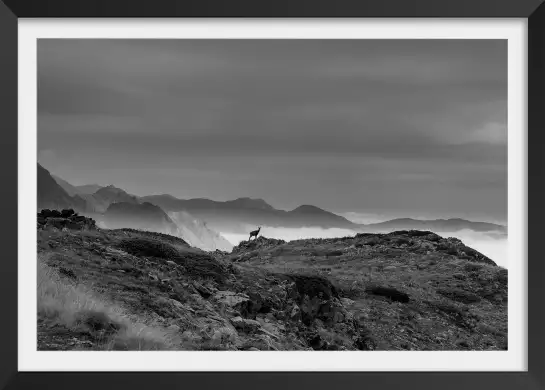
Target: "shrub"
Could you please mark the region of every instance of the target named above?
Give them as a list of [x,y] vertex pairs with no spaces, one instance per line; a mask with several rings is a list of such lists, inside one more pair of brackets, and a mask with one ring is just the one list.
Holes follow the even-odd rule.
[[156,239],[146,238],[130,238],[121,240],[117,245],[117,247],[135,256],[144,256],[168,259],[179,257],[179,252],[171,245]]
[[317,297],[321,297],[324,299],[328,299],[339,296],[337,290],[329,280],[323,277],[317,276],[295,275],[290,275],[289,278],[295,281],[296,288],[299,294],[303,297],[307,294],[309,298]]
[[394,288],[389,287],[377,286],[370,286],[365,289],[365,292],[372,295],[383,296],[395,301],[399,302],[406,303],[410,301],[409,295]]

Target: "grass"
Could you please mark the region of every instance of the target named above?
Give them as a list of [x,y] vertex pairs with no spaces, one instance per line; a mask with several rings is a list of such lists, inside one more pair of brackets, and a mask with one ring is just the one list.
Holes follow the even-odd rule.
[[53,269],[44,263],[43,257],[39,255],[37,274],[37,293],[38,315],[47,335],[47,329],[62,327],[68,329],[71,335],[79,335],[82,340],[91,341],[92,349],[107,350],[159,350],[172,349],[174,341],[168,332],[136,322],[119,307],[106,301],[84,285],[75,285],[63,278]]

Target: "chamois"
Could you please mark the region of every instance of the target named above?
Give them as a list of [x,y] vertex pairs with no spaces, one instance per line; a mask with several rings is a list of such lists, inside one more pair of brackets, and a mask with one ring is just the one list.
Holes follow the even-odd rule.
[[259,229],[250,232],[249,241],[250,241],[252,237],[256,237],[254,238],[257,239],[257,237],[260,231],[261,227],[257,228]]

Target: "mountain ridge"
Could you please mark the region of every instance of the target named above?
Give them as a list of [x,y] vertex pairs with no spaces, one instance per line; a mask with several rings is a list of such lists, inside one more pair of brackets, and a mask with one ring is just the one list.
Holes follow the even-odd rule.
[[[202,221],[213,230],[224,233],[246,234],[248,230],[258,226],[293,228],[316,227],[327,229],[332,228],[350,229],[356,232],[384,232],[408,229],[420,229],[441,232],[451,232],[467,229],[477,232],[492,232],[505,235],[507,231],[506,226],[485,222],[471,221],[459,218],[434,219],[397,218],[377,223],[363,224],[354,222],[342,216],[310,204],[303,204],[289,211],[277,209],[261,198],[240,197],[232,200],[219,201],[203,198],[180,199],[170,194],[139,196],[133,195],[114,185],[103,186],[94,185],[74,186],[57,176],[51,176],[64,192],[57,191],[59,197],[63,199],[59,204],[71,207],[76,203],[79,210],[86,209],[92,212],[105,213],[110,204],[118,202],[140,203],[148,202],[159,207],[167,214],[174,212],[185,212]],[[98,190],[91,194],[80,193],[73,195],[77,198],[66,198],[81,188],[88,189],[97,186]]]

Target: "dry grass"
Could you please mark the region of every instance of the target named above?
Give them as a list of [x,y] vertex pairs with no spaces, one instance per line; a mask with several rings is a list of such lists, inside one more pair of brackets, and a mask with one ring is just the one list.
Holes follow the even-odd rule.
[[108,350],[165,350],[172,349],[175,340],[167,332],[161,329],[147,326],[138,322],[119,307],[99,296],[89,288],[81,284],[75,285],[66,281],[53,269],[44,263],[44,258],[39,255],[37,274],[37,301],[38,317],[45,326],[59,326],[64,327],[74,334],[85,335],[87,339],[93,340],[93,349]]

